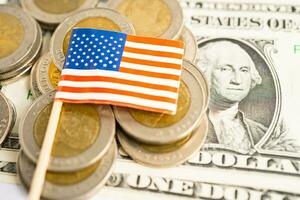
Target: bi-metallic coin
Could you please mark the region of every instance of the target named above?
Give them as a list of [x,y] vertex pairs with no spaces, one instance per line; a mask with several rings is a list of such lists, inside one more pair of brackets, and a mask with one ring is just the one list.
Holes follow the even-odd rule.
[[[115,135],[115,121],[112,110],[110,106],[87,104],[72,104],[64,103],[63,105],[54,143],[52,153],[52,158],[49,166],[49,170],[60,171],[75,171],[86,167],[94,163],[102,157],[107,150]],[[56,92],[50,92],[36,99],[22,119],[20,123],[20,128],[19,132],[21,145],[25,153],[32,161],[36,162],[38,158],[51,111],[53,99]]]
[[0,75],[8,77],[7,73],[13,74],[14,71],[19,70],[25,65],[29,65],[28,60],[35,56],[35,54],[39,49],[41,45],[40,38],[41,33],[37,24],[33,18],[19,8],[15,7],[7,6],[1,6],[0,9],[0,71]]
[[170,0],[114,0],[110,0],[106,6],[117,10],[131,20],[134,26],[137,35],[143,36],[156,37],[167,39],[174,39],[178,38],[180,34],[183,27],[183,12],[178,1]]

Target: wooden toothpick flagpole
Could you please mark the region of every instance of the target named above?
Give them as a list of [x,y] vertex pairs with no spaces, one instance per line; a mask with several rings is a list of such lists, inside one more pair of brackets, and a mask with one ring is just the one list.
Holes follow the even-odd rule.
[[37,164],[34,174],[30,189],[29,196],[29,200],[39,200],[42,192],[45,179],[46,173],[49,163],[51,155],[52,149],[59,120],[62,106],[63,102],[58,101],[54,101],[53,108],[52,106],[51,114],[49,119],[48,124],[40,153]]

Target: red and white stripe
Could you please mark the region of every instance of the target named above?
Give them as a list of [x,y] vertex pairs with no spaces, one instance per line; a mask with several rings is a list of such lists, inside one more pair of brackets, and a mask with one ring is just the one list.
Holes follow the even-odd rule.
[[63,69],[60,81],[58,85],[58,90],[56,94],[56,99],[72,103],[90,103],[111,104],[119,106],[126,106],[144,110],[176,114],[178,94],[179,89],[183,55],[184,51],[182,43],[175,41],[141,37],[128,35],[127,38],[119,71],[95,70],[85,70]]

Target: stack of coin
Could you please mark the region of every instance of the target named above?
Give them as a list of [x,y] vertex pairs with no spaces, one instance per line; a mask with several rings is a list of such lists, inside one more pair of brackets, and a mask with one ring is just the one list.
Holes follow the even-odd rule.
[[62,22],[58,27],[54,33],[51,40],[50,47],[50,52],[53,57],[53,61],[56,66],[60,69],[62,69],[70,39],[72,29],[76,27],[102,29],[107,30],[118,31],[123,32],[129,34],[135,34],[134,28],[127,18],[123,16],[117,12],[113,10],[104,8],[97,8],[93,9],[88,9],[77,13],[69,17]]
[[56,26],[63,21],[66,17],[79,11],[80,10],[86,9],[88,8],[92,8],[96,6],[98,2],[98,0],[21,0],[21,4],[24,10],[32,15],[35,19],[39,21],[43,28],[48,29],[55,29]]
[[41,30],[39,26],[33,18],[19,8],[11,6],[1,6],[0,9],[0,81],[6,80],[20,76],[29,70],[32,64],[35,60],[39,53],[41,47],[42,41],[42,35]]
[[[85,104],[69,104],[65,103],[63,106],[57,130],[54,144],[45,184],[42,193],[42,197],[48,199],[70,199],[85,198],[98,190],[105,183],[108,178],[117,155],[116,144],[114,139],[115,131],[115,121],[112,108],[108,106]],[[51,92],[43,95],[36,99],[20,122],[20,141],[23,151],[20,155],[18,165],[20,177],[26,187],[30,186],[31,181],[42,143],[50,114],[55,92]]]
[[30,87],[34,98],[36,98],[43,94],[47,93],[54,90],[57,87],[61,72],[60,71],[54,64],[52,61],[51,55],[50,53],[46,53],[35,63],[31,71],[30,78]]
[[180,164],[185,161],[200,149],[206,137],[208,129],[208,121],[206,115],[209,94],[208,93],[207,83],[203,75],[194,64],[188,61],[183,61],[183,69],[176,115],[168,115],[164,114],[132,109],[123,107],[114,107],[115,116],[120,126],[117,132],[117,136],[121,145],[130,156],[139,163],[149,166],[158,167],[168,167]]
[[12,129],[14,125],[16,118],[16,111],[14,106],[8,98],[6,98],[0,91],[0,111],[1,109],[0,118],[0,145],[7,139],[8,135]]

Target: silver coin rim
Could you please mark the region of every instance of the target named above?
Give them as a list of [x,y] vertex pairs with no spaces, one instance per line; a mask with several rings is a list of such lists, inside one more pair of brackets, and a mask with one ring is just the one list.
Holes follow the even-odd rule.
[[[166,31],[160,35],[159,34],[158,38],[167,39],[174,40],[172,39],[177,39],[180,35],[183,28],[184,22],[183,11],[178,1],[170,0],[160,0],[162,1],[168,6],[171,12],[172,19],[170,24]],[[118,9],[117,8],[123,0],[109,0],[105,5],[110,8],[114,9]]]
[[[11,127],[9,132],[10,134],[10,132],[13,128],[15,124],[16,120],[17,114],[16,108],[12,101],[8,98],[7,99],[7,100],[9,104],[12,114],[12,120]],[[7,137],[11,137],[9,134]]]
[[54,26],[58,24],[64,20],[67,17],[81,10],[94,7],[97,5],[98,1],[99,0],[85,0],[85,1],[81,6],[74,10],[70,12],[62,14],[52,14],[42,10],[35,4],[33,0],[21,0],[21,5],[25,11],[26,11],[31,14],[34,18],[40,22],[49,26],[49,27]]
[[36,75],[37,79],[37,83],[38,87],[42,94],[55,90],[55,88],[53,88],[50,80],[49,79],[49,69],[50,65],[52,62],[52,58],[50,53],[48,52],[41,57],[37,64],[37,73]]
[[30,52],[30,51],[34,46],[34,41],[36,40],[38,33],[38,28],[37,28],[35,20],[28,14],[19,8],[12,6],[1,6],[0,8],[0,12],[6,13],[15,16],[20,22],[23,26],[24,32],[24,36],[23,40],[18,49],[17,49],[11,54],[4,58],[0,59],[0,66],[5,66],[4,68],[0,68],[0,73],[4,73],[8,71],[14,70],[16,64],[23,60],[26,56],[27,57]]
[[[103,156],[98,167],[95,172],[88,177],[82,181],[76,184],[64,186],[54,184],[45,180],[44,187],[42,193],[42,197],[49,199],[86,199],[90,197],[102,188],[110,176],[114,167],[115,162],[117,157],[117,148],[116,143],[114,140],[110,145],[107,151]],[[25,167],[25,174],[22,164],[24,165],[21,159],[27,156],[24,152],[20,154],[18,160],[18,171],[22,181],[26,188],[29,188],[32,178],[34,170],[34,165],[27,157],[27,170]]]
[[205,99],[205,110],[207,110],[209,105],[210,97],[210,93],[207,79],[205,75],[203,73],[196,65],[196,64],[190,61],[185,59],[184,62],[186,62],[186,66],[188,66],[188,70],[192,72],[195,76],[199,82],[203,89],[205,94],[207,94],[207,97]]
[[[56,157],[52,157],[51,161],[49,165],[48,169],[54,171],[75,171],[86,167],[94,163],[101,158],[108,148],[114,137],[115,133],[115,121],[111,107],[103,105],[97,106],[97,110],[99,114],[101,122],[101,126],[99,131],[99,135],[95,142],[86,150],[82,153],[76,156],[65,158]],[[20,143],[23,149],[26,154],[33,162],[37,161],[40,151],[40,147],[36,143],[33,134],[33,127],[36,119],[38,115],[42,109],[53,101],[55,95],[55,91],[52,91],[41,96],[35,100],[21,120],[19,128],[20,139]]]
[[[114,111],[116,119],[120,125],[126,132],[129,135],[139,141],[150,144],[168,144],[173,143],[182,139],[186,137],[195,127],[200,120],[202,116],[207,110],[207,99],[209,94],[207,92],[194,74],[198,72],[201,73],[194,65],[189,62],[185,60],[183,63],[183,67],[181,79],[182,79],[189,89],[191,97],[191,102],[190,107],[188,111],[184,117],[178,122],[167,127],[161,128],[154,128],[146,126],[136,121],[131,115],[128,107],[120,107],[114,106]],[[203,104],[201,108],[197,104],[198,99],[202,99]]]
[[203,145],[207,136],[208,132],[208,120],[205,114],[201,120],[199,125],[194,129],[192,134],[188,141],[181,146],[177,149],[173,151],[164,153],[157,153],[149,151],[143,148],[139,143],[132,139],[127,136],[125,132],[118,129],[117,132],[117,136],[118,140],[125,151],[132,159],[141,164],[150,167],[155,167],[162,168],[178,166],[186,161],[196,153]]
[[34,99],[42,95],[41,91],[39,90],[36,77],[37,69],[37,63],[39,60],[33,65],[33,66],[31,70],[29,79],[30,89],[33,95],[33,97]]
[[5,127],[4,129],[1,125],[1,130],[3,130],[3,134],[1,135],[0,136],[0,146],[7,137],[13,125],[14,119],[13,107],[12,109],[11,104],[9,101],[1,91],[0,93],[0,101],[5,105],[1,106],[1,115],[5,114],[4,106],[5,108],[6,106],[7,116],[3,116],[3,118],[7,119],[7,122]]
[[197,42],[196,38],[193,34],[191,30],[185,26],[184,27],[182,31],[181,35],[184,41],[185,45],[185,51],[184,58],[192,62],[196,62],[195,61],[197,57]]
[[74,24],[75,25],[82,20],[87,18],[94,17],[103,17],[107,18],[111,20],[118,25],[122,32],[129,34],[134,35],[135,33],[133,26],[130,21],[126,18],[124,17],[116,11],[110,9],[104,8],[92,8],[94,9],[89,9],[83,10],[75,14],[68,17],[58,26],[51,39],[50,46],[50,52],[52,56],[52,59],[54,63],[57,67],[58,69],[62,70],[65,59],[65,56],[63,52],[63,42],[66,35],[69,30],[73,28]]

